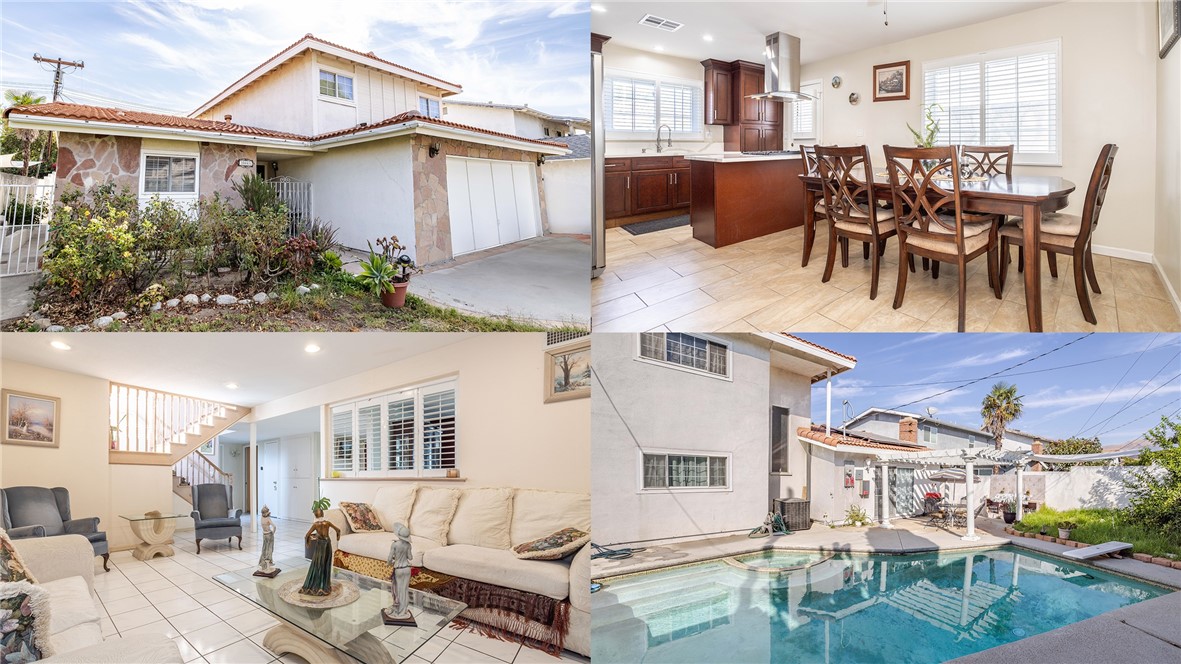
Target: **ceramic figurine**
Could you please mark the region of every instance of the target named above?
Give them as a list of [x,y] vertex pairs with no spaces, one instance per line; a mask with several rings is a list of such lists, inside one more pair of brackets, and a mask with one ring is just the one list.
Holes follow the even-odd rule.
[[382,610],[383,623],[387,625],[405,625],[416,626],[417,624],[410,610],[409,595],[409,585],[411,574],[411,565],[412,553],[409,528],[399,523],[394,526],[393,531],[397,538],[392,542],[387,560],[392,567],[391,579],[393,602],[392,608]]
[[263,545],[259,560],[259,569],[254,572],[254,576],[273,578],[280,573],[281,569],[274,567],[273,559],[274,543],[276,528],[270,516],[269,506],[264,505],[261,510],[261,529],[263,533]]
[[299,592],[304,595],[325,596],[331,594],[332,561],[332,549],[328,530],[335,530],[338,538],[341,532],[335,524],[323,519],[323,509],[317,507],[314,511],[315,521],[305,535],[305,546],[312,545],[312,559],[304,583]]

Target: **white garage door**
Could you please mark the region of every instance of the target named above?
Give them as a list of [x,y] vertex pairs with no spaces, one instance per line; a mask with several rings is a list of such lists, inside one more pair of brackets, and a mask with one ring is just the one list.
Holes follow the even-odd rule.
[[458,255],[538,236],[541,230],[535,168],[531,163],[447,157],[447,178],[453,255]]

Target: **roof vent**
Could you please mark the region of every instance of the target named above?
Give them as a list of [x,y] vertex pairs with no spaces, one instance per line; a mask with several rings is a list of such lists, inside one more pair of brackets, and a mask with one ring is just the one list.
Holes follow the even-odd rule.
[[669,32],[674,32],[682,28],[684,24],[650,14],[646,14],[640,19],[639,24],[644,25]]
[[232,115],[227,113],[224,117],[224,121],[227,123],[232,123]]

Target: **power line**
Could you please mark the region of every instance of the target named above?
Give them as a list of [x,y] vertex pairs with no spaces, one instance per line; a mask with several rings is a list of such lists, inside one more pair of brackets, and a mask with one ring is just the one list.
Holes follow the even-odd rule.
[[[1171,384],[1179,378],[1181,378],[1181,373],[1179,373],[1163,382],[1151,391],[1133,402],[1127,403],[1109,417],[1098,423],[1088,428],[1091,429],[1102,426],[1121,413],[1126,411],[1158,391]],[[1143,385],[1132,398],[1135,398],[1160,372],[1159,371]],[[1173,358],[1181,356],[1180,353]],[[1114,430],[1109,429],[1104,432]],[[1102,434],[1096,434],[1097,436]]]
[[70,71],[81,69],[85,66],[83,61],[71,61],[60,59],[55,59],[45,58],[36,53],[32,56],[34,61],[43,64],[53,65],[54,76],[53,89],[53,102],[59,101],[63,84],[63,75],[67,72],[62,69],[66,68]]
[[1028,359],[1006,368],[988,375],[967,382],[955,387],[947,389],[931,395],[917,399],[911,401],[895,407],[891,410],[900,410],[910,405],[931,399],[963,388],[990,378],[996,377],[1006,372],[1016,368],[1035,361],[1076,343],[1090,336],[1095,333],[1087,333],[1087,334]]
[[[1075,436],[1081,433],[1106,402],[1107,400],[1115,390],[1123,381],[1151,346],[1151,341],[1139,354],[1137,357],[1124,373],[1119,380],[1114,383],[1109,391],[1100,404],[1096,407],[1082,424],[1076,432]],[[1154,343],[1159,336],[1158,333],[1152,340]]]
[[[1175,404],[1169,403],[1132,420],[1128,421],[1099,433],[1096,437],[1115,431],[1125,426],[1127,426],[1174,405]],[[1181,407],[1172,412],[1168,417],[1171,417],[1181,411]]]

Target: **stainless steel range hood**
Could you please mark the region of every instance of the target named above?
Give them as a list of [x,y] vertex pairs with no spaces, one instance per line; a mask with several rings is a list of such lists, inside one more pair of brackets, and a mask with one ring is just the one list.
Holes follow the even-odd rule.
[[782,32],[767,34],[764,53],[765,61],[765,92],[748,96],[753,99],[766,99],[775,101],[790,102],[810,100],[815,98],[800,92],[800,38]]

